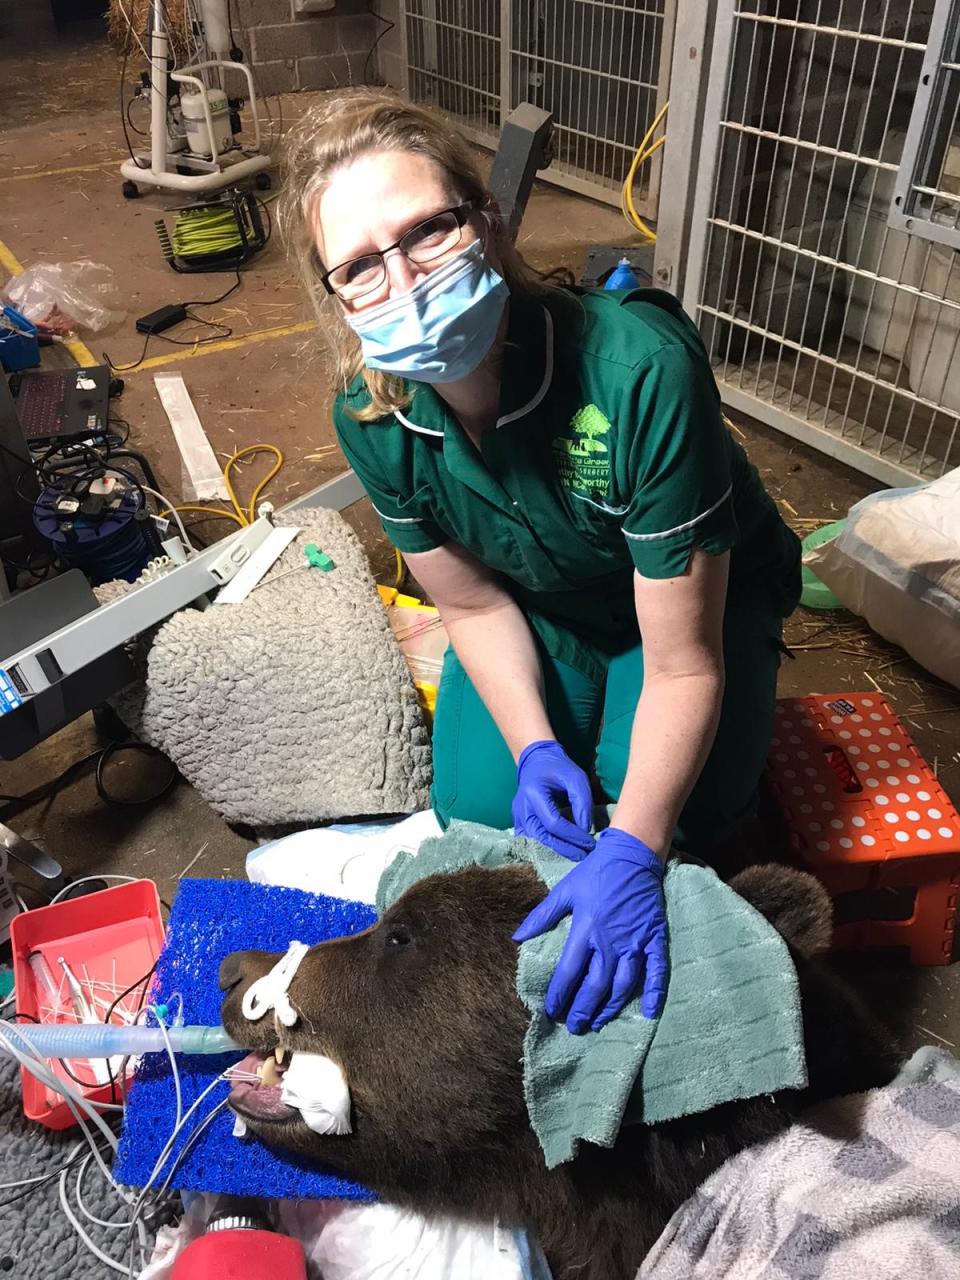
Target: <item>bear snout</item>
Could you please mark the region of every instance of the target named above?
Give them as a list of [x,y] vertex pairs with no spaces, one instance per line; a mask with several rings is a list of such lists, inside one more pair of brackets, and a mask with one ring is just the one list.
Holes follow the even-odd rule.
[[218,977],[219,990],[228,993],[241,982],[248,985],[270,970],[280,957],[273,953],[247,950],[232,952],[225,957],[220,966]]

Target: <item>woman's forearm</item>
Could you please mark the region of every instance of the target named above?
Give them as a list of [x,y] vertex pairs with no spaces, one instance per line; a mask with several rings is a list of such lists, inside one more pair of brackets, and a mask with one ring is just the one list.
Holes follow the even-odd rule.
[[628,768],[611,824],[636,836],[662,857],[666,857],[680,812],[703,768],[713,742],[719,718],[724,684],[722,668],[706,672],[652,676],[645,680],[634,719]]
[[501,597],[474,610],[440,605],[440,613],[451,642],[461,663],[505,740],[515,760],[530,742],[555,737],[544,706],[542,671],[534,639],[527,621],[516,603],[504,592]]

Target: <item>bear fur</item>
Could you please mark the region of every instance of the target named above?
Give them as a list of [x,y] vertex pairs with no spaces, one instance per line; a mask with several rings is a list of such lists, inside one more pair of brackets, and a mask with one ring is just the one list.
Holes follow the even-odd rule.
[[534,1230],[557,1280],[630,1280],[672,1214],[712,1171],[738,1151],[780,1133],[807,1107],[823,1099],[879,1086],[890,1081],[898,1065],[892,1048],[849,990],[814,958],[829,938],[829,898],[813,878],[781,868],[754,868],[731,883],[781,930],[791,947],[799,978],[809,1081],[807,1088],[728,1104],[660,1125],[624,1127],[612,1150],[583,1144],[577,1159],[549,1172],[527,1116],[522,1082],[522,1046],[528,1019],[514,987],[517,949],[510,936],[546,891],[530,866],[519,865],[431,876],[412,887],[366,932],[313,947],[303,960],[288,993],[300,1016],[294,1028],[282,1028],[269,1017],[250,1023],[241,1014],[242,993],[280,959],[273,953],[243,951],[227,957],[221,969],[224,1026],[240,1045],[268,1056],[280,1041],[288,1050],[327,1055],[341,1067],[352,1093],[353,1133],[339,1137],[311,1133],[296,1111],[281,1120],[258,1120],[237,1103],[235,1108],[260,1140],[370,1187],[385,1200],[429,1214],[527,1224]]

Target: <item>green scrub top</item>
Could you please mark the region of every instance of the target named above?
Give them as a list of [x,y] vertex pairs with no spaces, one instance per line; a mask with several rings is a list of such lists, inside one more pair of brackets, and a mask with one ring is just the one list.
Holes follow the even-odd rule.
[[637,643],[632,570],[654,580],[683,574],[696,545],[715,555],[731,550],[729,601],[754,604],[785,617],[799,596],[799,542],[784,523],[744,451],[723,424],[719,395],[699,333],[671,294],[654,290],[611,292],[570,289],[511,299],[498,422],[476,448],[432,385],[410,382],[410,406],[374,423],[359,423],[350,413],[369,398],[361,377],[335,401],[334,422],[342,450],[367,491],[391,542],[402,552],[424,552],[453,540],[503,577],[519,606],[611,654]]

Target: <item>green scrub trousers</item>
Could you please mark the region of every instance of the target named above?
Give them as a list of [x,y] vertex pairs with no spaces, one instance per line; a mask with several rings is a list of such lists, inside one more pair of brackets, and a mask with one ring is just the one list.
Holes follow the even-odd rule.
[[[725,689],[717,735],[703,770],[683,809],[674,838],[677,849],[707,856],[712,847],[721,843],[755,810],[758,784],[772,737],[777,676],[782,650],[782,617],[773,611],[728,603],[724,623]],[[561,745],[588,774],[594,771],[607,802],[617,801],[626,773],[634,715],[643,683],[643,655],[641,643],[612,656],[538,615],[528,615],[540,651],[548,716]],[[498,829],[512,828],[512,803],[516,789],[516,767],[510,751],[451,647],[445,656],[435,712],[433,806],[444,828],[454,818],[482,823]]]

